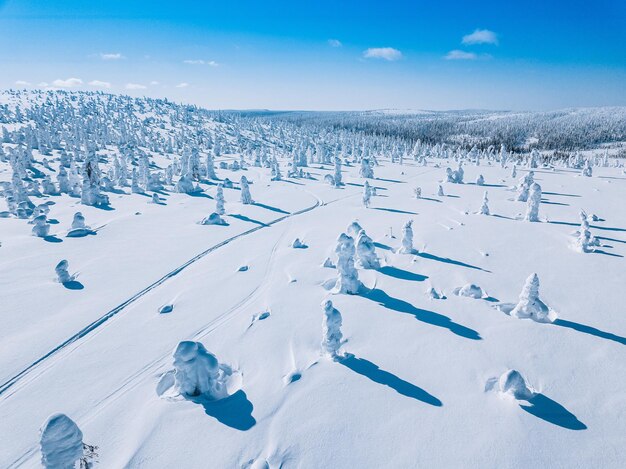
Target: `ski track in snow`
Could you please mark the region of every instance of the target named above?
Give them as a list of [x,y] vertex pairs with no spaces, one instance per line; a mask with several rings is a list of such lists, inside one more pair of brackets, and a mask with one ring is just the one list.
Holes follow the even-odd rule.
[[264,228],[270,227],[285,220],[311,211],[321,206],[328,205],[322,199],[309,192],[316,200],[315,204],[305,208],[277,218],[267,223],[257,226],[219,242],[193,257],[153,283],[146,287],[73,335],[36,360],[9,379],[0,385],[0,396],[4,395],[3,400],[9,397],[14,393],[6,394],[6,392],[27,375],[35,370],[49,359],[70,345],[85,337],[92,332],[98,329],[110,319],[122,312],[125,308],[166,282],[194,263],[220,248],[236,240],[249,235]]

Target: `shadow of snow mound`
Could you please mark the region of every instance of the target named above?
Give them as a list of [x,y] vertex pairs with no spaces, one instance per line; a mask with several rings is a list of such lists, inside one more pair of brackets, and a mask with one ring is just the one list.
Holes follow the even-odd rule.
[[583,423],[573,414],[560,404],[544,395],[539,393],[527,400],[529,405],[520,404],[520,407],[526,412],[550,423],[570,430],[584,430],[588,427]]

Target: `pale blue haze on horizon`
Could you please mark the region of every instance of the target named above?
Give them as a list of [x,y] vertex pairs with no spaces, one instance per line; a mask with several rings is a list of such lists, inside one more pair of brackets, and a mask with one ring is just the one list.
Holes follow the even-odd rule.
[[388,108],[441,110],[462,108],[542,110],[582,106],[626,105],[626,2],[616,0],[580,1],[461,2],[387,1],[254,2],[249,0],[222,2],[108,1],[104,2],[0,0],[0,88],[55,88],[100,90],[141,96],[164,97],[216,109],[281,109],[352,110]]

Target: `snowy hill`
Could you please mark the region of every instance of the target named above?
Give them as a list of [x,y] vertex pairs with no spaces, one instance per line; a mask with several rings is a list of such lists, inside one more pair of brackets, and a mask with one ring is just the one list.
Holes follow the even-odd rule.
[[[555,153],[422,142],[401,133],[375,133],[348,119],[340,126],[324,115],[305,119],[211,111],[161,100],[139,99],[97,93],[5,92],[0,95],[0,381],[0,467],[41,467],[42,461],[84,461],[102,468],[262,468],[557,467],[623,467],[626,429],[626,292],[623,287],[626,249],[626,178],[623,159],[602,150]],[[607,120],[588,117],[577,128],[603,134]]]

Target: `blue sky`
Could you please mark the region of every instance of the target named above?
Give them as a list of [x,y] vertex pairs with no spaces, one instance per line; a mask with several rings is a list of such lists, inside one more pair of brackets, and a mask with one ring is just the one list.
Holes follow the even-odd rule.
[[626,105],[626,4],[623,0],[569,1],[383,1],[235,1],[86,1],[0,0],[0,87],[62,87],[70,89],[91,89],[167,98],[214,108],[324,109],[335,110],[393,108],[432,109],[484,108],[488,109],[541,110],[577,106]]

